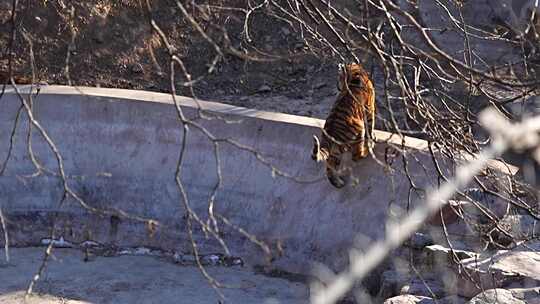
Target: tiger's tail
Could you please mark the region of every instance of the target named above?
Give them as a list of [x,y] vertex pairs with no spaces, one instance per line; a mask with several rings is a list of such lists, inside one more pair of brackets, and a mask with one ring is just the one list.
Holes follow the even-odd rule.
[[313,144],[312,159],[318,162],[325,161],[329,158],[329,154],[330,154],[327,148],[321,148],[321,145],[319,140],[317,136],[313,134],[313,138],[314,142]]
[[327,177],[329,181],[334,187],[339,189],[342,188],[348,184],[349,184],[349,179],[350,179],[348,175],[340,175],[332,169],[328,168],[327,169]]

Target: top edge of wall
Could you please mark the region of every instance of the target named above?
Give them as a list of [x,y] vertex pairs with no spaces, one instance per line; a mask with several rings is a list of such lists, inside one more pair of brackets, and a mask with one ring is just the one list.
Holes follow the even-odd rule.
[[[31,88],[34,95],[38,86],[40,90],[38,95],[78,95],[113,98],[136,101],[142,101],[174,105],[172,94],[147,91],[126,89],[89,87],[79,86],[45,85],[17,85],[17,90],[11,86],[7,86],[5,90],[5,94],[16,94],[17,91],[22,94],[28,94]],[[233,115],[260,119],[277,122],[294,124],[317,128],[322,128],[324,125],[324,120],[303,116],[258,110],[235,106],[218,102],[207,101],[184,96],[174,95],[177,101],[182,107],[198,108],[218,114]],[[390,144],[402,147],[425,151],[429,151],[429,143],[425,140],[420,139],[379,130],[375,130],[375,135],[377,142]],[[518,172],[518,168],[498,161],[493,160],[489,162],[489,166],[499,170],[508,174],[514,175]],[[464,159],[470,159],[470,157],[464,156]]]

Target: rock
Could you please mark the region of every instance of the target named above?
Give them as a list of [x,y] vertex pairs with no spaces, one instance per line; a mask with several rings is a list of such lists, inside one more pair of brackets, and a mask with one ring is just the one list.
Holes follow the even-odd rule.
[[257,91],[259,93],[267,93],[271,91],[271,90],[270,86],[269,86],[265,84],[261,86],[260,86]]
[[432,298],[420,296],[408,295],[401,295],[399,296],[393,297],[385,300],[383,304],[432,304],[436,303]]
[[464,304],[467,302],[466,298],[465,298],[458,296],[455,295],[446,297],[443,298],[438,300],[438,304]]
[[427,223],[434,226],[440,226],[444,223],[446,225],[456,222],[459,218],[458,214],[461,207],[466,204],[470,204],[469,202],[456,200],[449,200],[448,203],[443,206],[440,212],[438,212],[432,216],[428,219]]
[[196,265],[197,261],[196,262],[196,257],[193,255],[180,255],[182,256],[177,256],[177,257],[181,263],[191,265]]
[[282,28],[281,29],[282,33],[286,36],[290,35],[291,33],[291,32],[288,28],[284,27]]
[[511,292],[514,297],[518,299],[523,300],[528,304],[540,304],[540,287],[536,287],[532,288],[520,288],[506,289]]
[[[491,255],[482,255],[476,258],[472,258],[460,261],[464,268],[475,280],[482,289],[490,289],[510,286],[526,288],[540,285],[540,253],[538,250],[540,246],[540,241],[526,245],[522,245],[511,250],[500,250]],[[464,278],[457,281],[457,290],[459,295],[471,297],[482,291],[469,280]]]
[[500,0],[496,1],[492,1],[496,3],[499,2],[502,4],[493,6],[495,9],[493,13],[497,16],[496,17],[511,25],[515,30],[520,31],[525,31],[531,17],[531,11],[536,10],[537,15],[540,11],[539,7],[535,9],[535,1],[529,0],[514,1],[510,0]]
[[104,33],[102,32],[97,32],[93,38],[94,41],[99,44],[103,44],[105,42]]
[[204,265],[209,265],[214,266],[218,265],[221,259],[221,258],[219,255],[215,254],[210,254],[201,257],[201,263]]
[[508,213],[509,207],[509,203],[503,199],[477,188],[469,188],[464,191],[465,196],[462,197],[463,200],[470,201],[470,199],[475,201],[468,204],[462,205],[464,213],[468,216],[473,218],[477,223],[481,224],[486,223],[490,221],[474,204],[480,204],[484,207],[488,209],[495,215],[499,218],[503,218]]
[[425,264],[434,266],[437,265],[443,265],[446,263],[452,263],[454,258],[453,253],[460,260],[473,258],[479,255],[475,253],[470,251],[455,249],[457,248],[452,249],[437,244],[435,245],[429,245],[424,248],[425,256]]
[[382,273],[381,284],[380,291],[379,289],[378,297],[383,299],[398,295],[401,293],[401,287],[411,280],[411,276],[407,273],[394,270],[387,270]]
[[41,239],[41,245],[48,246],[52,243],[52,246],[56,248],[70,248],[74,247],[74,244],[68,241],[64,240],[64,239],[62,236],[58,239],[53,239],[47,238]]
[[428,235],[423,233],[417,232],[415,234],[411,236],[411,238],[407,241],[406,245],[412,248],[417,249],[422,249],[427,246],[434,244],[433,239]]
[[315,84],[313,88],[316,89],[320,89],[326,86],[327,84],[325,82],[321,81],[316,83]]
[[200,261],[203,265],[208,266],[224,266],[228,267],[235,266],[244,266],[244,263],[242,259],[238,257],[228,256],[219,253],[217,254],[213,254],[203,255],[200,257]]
[[432,279],[424,279],[424,281],[415,278],[407,284],[401,288],[401,294],[409,294],[413,295],[418,296],[432,297],[441,298],[446,295],[444,287],[441,283],[436,281]]
[[540,231],[540,227],[535,219],[528,215],[506,215],[498,223],[499,229],[493,225],[484,225],[484,227],[488,227],[487,231],[480,235],[488,242],[493,242],[505,246],[510,247],[516,244],[517,242],[534,238]]
[[436,254],[441,253],[447,256],[447,257],[452,254],[452,250],[458,259],[465,259],[472,258],[478,256],[478,254],[474,252],[470,251],[462,250],[454,248],[448,248],[440,245],[434,244],[436,245],[431,245],[426,247],[425,249],[433,254]]
[[505,225],[509,227],[509,231],[508,231],[511,235],[516,237],[516,240],[522,240],[529,239],[540,234],[540,223],[530,215],[508,215],[501,220]]
[[172,262],[176,264],[180,264],[184,262],[183,256],[182,254],[178,252],[174,252],[172,256],[171,255]]
[[142,73],[144,71],[143,66],[139,63],[134,63],[131,67],[131,71],[135,73]]
[[478,265],[485,267],[489,267],[489,270],[504,273],[518,275],[522,277],[526,277],[540,282],[540,254],[537,250],[540,245],[538,241],[532,244],[519,246],[512,250],[498,250],[495,254],[484,261],[478,257],[477,264],[471,259],[467,261],[463,261],[464,264],[469,266]]
[[452,248],[462,250],[474,252],[478,252],[482,251],[486,244],[478,237],[478,233],[471,231],[471,228],[466,221],[460,219],[454,223],[445,225],[445,227],[439,226],[428,226],[429,235],[433,238],[435,244],[440,244],[449,248],[448,241],[450,241]]
[[477,295],[471,299],[468,303],[471,304],[493,304],[497,303],[514,304],[528,304],[522,300],[515,298],[511,292],[507,290],[503,289],[491,289],[483,292]]

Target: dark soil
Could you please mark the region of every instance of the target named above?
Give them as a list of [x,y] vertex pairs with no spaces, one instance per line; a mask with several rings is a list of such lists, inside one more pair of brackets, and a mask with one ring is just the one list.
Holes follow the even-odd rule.
[[[152,16],[167,37],[177,56],[182,60],[193,79],[204,77],[193,86],[193,92],[189,87],[181,86],[186,80],[180,68],[176,66],[176,86],[178,94],[225,102],[253,108],[311,116],[324,117],[333,102],[336,91],[337,60],[327,57],[313,55],[299,33],[285,22],[267,15],[254,13],[248,22],[250,42],[244,33],[244,15],[231,13],[215,14],[201,17],[202,12],[194,12],[204,30],[218,42],[218,29],[226,29],[233,48],[246,49],[263,61],[243,59],[225,52],[211,73],[207,73],[217,53],[213,47],[182,16],[174,1],[161,0],[153,2]],[[35,75],[38,81],[55,84],[135,89],[163,92],[171,92],[169,54],[158,34],[152,30],[146,13],[137,0],[90,0],[86,1],[38,0],[19,3],[16,18],[16,28],[11,63],[16,79],[32,79],[31,50],[35,59]],[[12,31],[11,12],[11,1],[0,0],[0,51],[8,48]],[[0,61],[0,74],[7,75],[9,63],[9,54],[3,52]],[[223,4],[239,7],[247,5],[242,1],[215,1],[216,5]]]

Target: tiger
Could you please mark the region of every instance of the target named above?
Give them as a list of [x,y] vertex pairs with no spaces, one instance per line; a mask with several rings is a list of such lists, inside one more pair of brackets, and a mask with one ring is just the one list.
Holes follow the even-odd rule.
[[325,122],[320,141],[317,135],[313,135],[313,141],[312,159],[317,162],[326,161],[326,174],[329,181],[335,188],[341,188],[348,184],[348,176],[340,175],[340,166],[342,154],[350,151],[352,155],[352,160],[356,162],[368,156],[370,142],[374,141],[373,131],[375,124],[375,92],[373,84],[368,74],[360,64],[353,63],[347,65],[339,64],[338,86],[339,94]]

